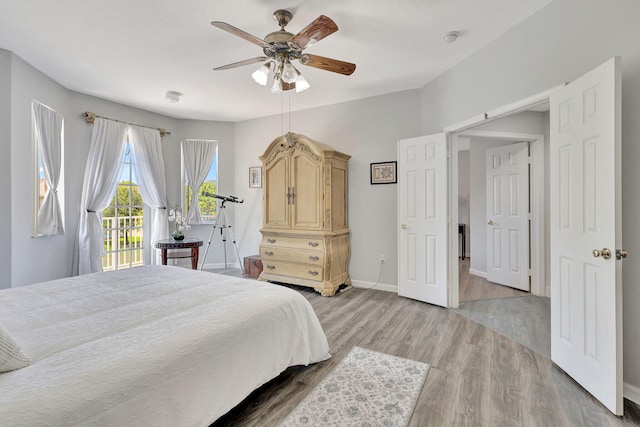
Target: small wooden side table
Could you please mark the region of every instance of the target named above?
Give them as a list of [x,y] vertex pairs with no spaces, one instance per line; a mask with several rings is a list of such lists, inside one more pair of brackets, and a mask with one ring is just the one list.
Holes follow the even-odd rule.
[[[167,259],[191,258],[192,269],[197,270],[199,253],[199,249],[203,244],[203,240],[192,238],[186,238],[183,240],[179,240],[169,239],[157,241],[154,247],[161,249],[162,265],[167,265]],[[167,253],[169,249],[190,249],[190,252],[183,251]]]

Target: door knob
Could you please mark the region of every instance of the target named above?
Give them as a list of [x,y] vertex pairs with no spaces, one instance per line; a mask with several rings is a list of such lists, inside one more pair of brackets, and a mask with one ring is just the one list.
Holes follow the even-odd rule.
[[407,225],[405,224],[401,224],[401,228],[403,229],[407,229]]
[[627,258],[628,254],[628,253],[626,250],[622,249],[617,249],[616,252],[616,259],[619,260],[626,258]]
[[490,220],[486,223],[489,225],[494,225],[494,222],[491,220]]
[[595,257],[601,257],[606,260],[610,259],[611,257],[611,250],[607,248],[600,249],[602,250],[594,249],[591,254]]

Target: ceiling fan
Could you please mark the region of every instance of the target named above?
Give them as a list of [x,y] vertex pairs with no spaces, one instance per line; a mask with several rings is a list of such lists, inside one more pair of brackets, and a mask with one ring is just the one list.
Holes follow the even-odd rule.
[[284,30],[286,26],[293,17],[292,13],[286,10],[277,10],[272,14],[281,29],[267,34],[263,40],[225,22],[213,21],[211,25],[233,34],[261,47],[265,56],[261,56],[237,62],[214,68],[214,70],[224,70],[260,62],[266,62],[251,75],[256,82],[264,86],[266,86],[271,70],[274,74],[273,85],[271,89],[273,93],[294,89],[299,92],[309,88],[309,84],[298,70],[292,64],[291,60],[298,60],[301,64],[324,70],[350,76],[355,70],[355,64],[321,56],[304,53],[303,50],[338,30],[337,26],[334,21],[324,15],[320,16],[295,35]]

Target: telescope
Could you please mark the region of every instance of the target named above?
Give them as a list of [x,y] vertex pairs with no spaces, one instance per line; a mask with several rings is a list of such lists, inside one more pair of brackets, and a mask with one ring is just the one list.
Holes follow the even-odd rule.
[[243,203],[244,200],[239,200],[239,198],[235,196],[221,196],[219,195],[206,192],[202,191],[202,195],[209,197],[214,197],[221,200],[230,202],[235,203]]

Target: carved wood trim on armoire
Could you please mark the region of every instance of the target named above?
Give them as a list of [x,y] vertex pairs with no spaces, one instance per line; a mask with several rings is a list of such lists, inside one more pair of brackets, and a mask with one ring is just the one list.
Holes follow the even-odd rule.
[[259,158],[263,165],[263,226],[260,253],[264,268],[258,280],[279,282],[312,287],[324,296],[333,296],[342,284],[352,284],[347,270],[350,254],[347,201],[348,187],[348,161],[351,156],[339,152],[302,134],[288,133],[273,141]]

